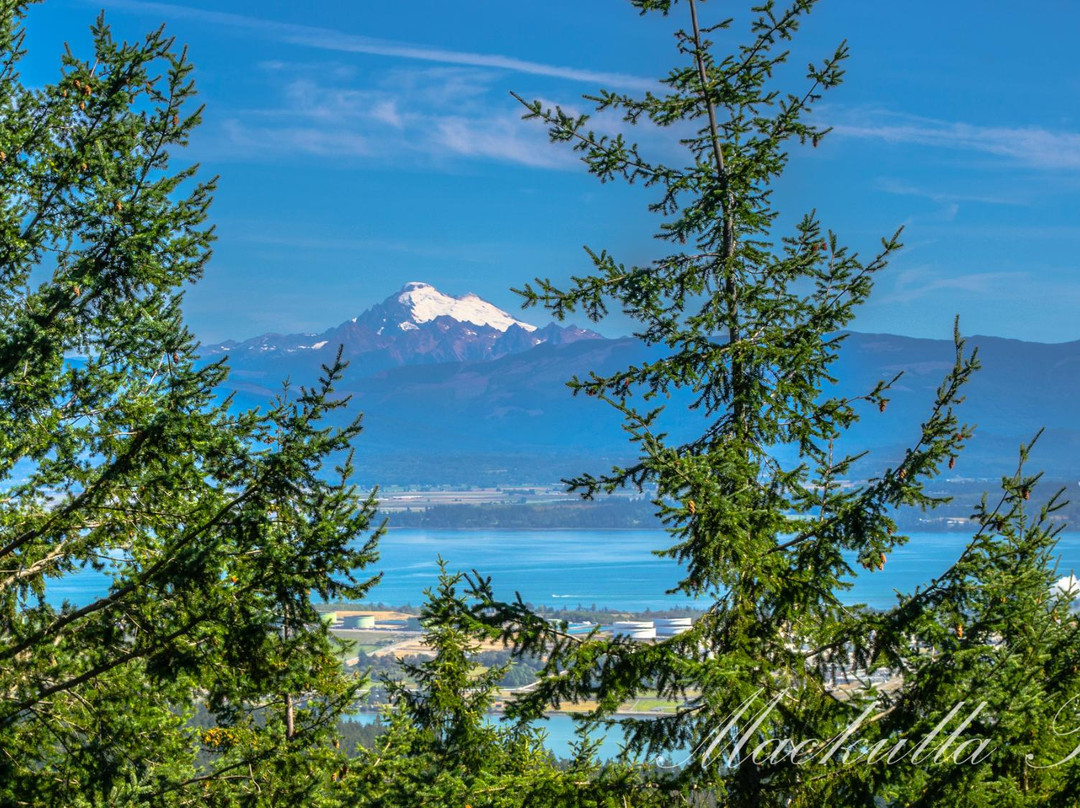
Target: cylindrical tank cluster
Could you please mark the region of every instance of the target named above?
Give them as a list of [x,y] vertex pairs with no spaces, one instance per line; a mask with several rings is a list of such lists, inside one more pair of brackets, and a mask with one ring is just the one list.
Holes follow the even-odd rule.
[[342,624],[342,628],[349,629],[371,629],[375,627],[375,619],[374,615],[366,614],[359,614],[357,615],[347,615],[343,617]]
[[681,617],[677,618],[660,618],[648,621],[640,620],[629,620],[612,623],[611,629],[613,636],[639,640],[647,640],[662,637],[671,637],[689,631],[693,624],[693,619],[689,617]]
[[688,617],[680,617],[676,618],[659,618],[655,620],[655,629],[657,637],[668,637],[677,635],[688,631],[692,628],[693,622],[692,618]]
[[619,621],[612,624],[612,630],[613,636],[620,637],[625,637],[636,640],[655,639],[657,632],[653,621]]

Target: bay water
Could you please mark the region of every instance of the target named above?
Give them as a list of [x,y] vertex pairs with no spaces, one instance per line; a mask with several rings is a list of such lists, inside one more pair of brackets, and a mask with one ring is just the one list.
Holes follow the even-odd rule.
[[[652,551],[668,546],[667,534],[654,530],[426,530],[401,529],[388,531],[380,543],[380,560],[369,572],[382,572],[382,581],[369,593],[368,602],[420,606],[426,589],[436,585],[440,556],[451,571],[473,571],[491,577],[497,598],[510,599],[520,592],[523,599],[535,605],[569,609],[595,606],[636,612],[698,605],[684,596],[666,593],[679,581],[680,568],[674,561],[657,557]],[[843,600],[883,609],[896,602],[896,592],[908,592],[946,571],[962,552],[971,534],[961,532],[913,533],[908,543],[890,553],[883,571],[861,571],[852,588],[843,593]],[[49,600],[57,605],[65,600],[81,606],[106,593],[111,579],[99,572],[85,571],[50,582]],[[575,739],[573,720],[566,714],[550,715],[542,724],[548,735],[546,745],[559,757],[567,756]],[[1080,571],[1080,532],[1062,533],[1057,549],[1059,577]],[[596,735],[603,738],[599,758],[610,759],[618,752],[623,734],[617,729]],[[374,720],[374,713],[359,713],[352,719],[367,722]]]
[[[674,560],[657,557],[653,551],[670,545],[668,534],[657,530],[390,530],[380,544],[381,561],[375,566],[384,578],[370,593],[369,600],[398,605],[420,605],[423,590],[434,585],[438,574],[437,558],[442,557],[450,571],[476,571],[491,578],[497,598],[510,599],[519,591],[524,601],[553,608],[604,607],[629,611],[657,610],[696,605],[683,595],[666,593],[679,582],[681,569]],[[884,609],[896,603],[896,592],[908,592],[946,571],[959,557],[970,538],[969,532],[912,533],[910,541],[890,554],[882,571],[868,571],[852,564],[860,574],[842,600]],[[1080,569],[1080,533],[1063,533],[1058,543],[1060,576]]]
[[[370,591],[367,601],[396,606],[422,604],[425,590],[436,585],[440,556],[450,571],[475,571],[490,577],[497,597],[510,600],[517,592],[529,603],[557,608],[600,607],[629,611],[657,610],[698,605],[683,595],[667,593],[680,580],[680,568],[674,560],[657,557],[652,551],[668,546],[668,535],[657,530],[506,530],[393,529],[380,542],[380,559],[369,571],[383,573],[383,579]],[[896,602],[896,592],[908,592],[946,571],[962,552],[971,535],[964,532],[912,533],[909,542],[890,553],[883,571],[867,571],[853,564],[859,573],[852,588],[841,594],[844,601],[885,609]],[[49,582],[48,599],[57,606],[65,600],[82,606],[107,592],[110,576],[88,570]],[[1057,549],[1059,577],[1080,571],[1080,532],[1061,533]]]

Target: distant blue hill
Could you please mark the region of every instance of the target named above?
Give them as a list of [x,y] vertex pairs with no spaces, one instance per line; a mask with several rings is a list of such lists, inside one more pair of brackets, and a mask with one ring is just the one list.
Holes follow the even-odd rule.
[[[588,469],[596,472],[631,453],[616,412],[598,400],[571,395],[564,382],[593,370],[604,374],[648,358],[648,350],[634,338],[606,339],[590,331],[552,324],[542,329],[516,319],[474,296],[451,298],[424,284],[412,284],[353,320],[318,335],[268,336],[206,348],[207,358],[228,355],[232,372],[227,388],[241,406],[265,405],[287,375],[295,384],[310,384],[341,343],[351,364],[341,391],[352,396],[349,413],[363,412],[366,429],[356,445],[363,482],[474,484],[545,482]],[[1013,469],[1018,445],[1046,427],[1031,464],[1058,478],[1080,477],[1080,342],[1046,344],[976,336],[968,344],[979,349],[983,369],[969,385],[961,417],[978,427],[976,436],[950,476],[993,479]],[[892,335],[851,333],[833,370],[838,382],[834,395],[869,391],[877,381],[903,371],[885,414],[870,406],[846,439],[846,446],[873,450],[856,472],[866,475],[896,463],[913,437],[954,357],[951,340],[916,339]],[[677,396],[668,403],[668,423],[674,433],[693,434],[699,424]]]

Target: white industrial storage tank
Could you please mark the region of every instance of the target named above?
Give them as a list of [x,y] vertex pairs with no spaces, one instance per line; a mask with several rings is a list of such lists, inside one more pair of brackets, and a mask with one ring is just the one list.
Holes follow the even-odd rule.
[[612,624],[612,632],[615,637],[625,637],[636,640],[654,639],[657,635],[656,628],[653,621],[619,621]]
[[375,627],[375,619],[374,615],[366,614],[356,614],[354,615],[348,615],[343,618],[343,628],[350,629],[370,629]]
[[677,618],[659,618],[654,621],[655,625],[656,635],[664,637],[673,636],[689,631],[692,627],[694,621],[689,617],[679,617]]

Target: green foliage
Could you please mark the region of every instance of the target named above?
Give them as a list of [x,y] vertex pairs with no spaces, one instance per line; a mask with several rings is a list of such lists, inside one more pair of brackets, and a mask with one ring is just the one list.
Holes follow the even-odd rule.
[[[25,2],[0,5],[0,732],[0,803],[40,805],[586,806],[673,805],[1069,805],[1080,784],[1071,717],[1080,679],[1080,625],[1067,599],[1051,590],[1060,498],[1030,499],[1040,477],[1025,472],[1026,447],[998,502],[975,508],[978,531],[954,565],[883,613],[846,605],[840,598],[855,576],[879,569],[900,542],[894,510],[943,503],[926,485],[971,436],[954,411],[977,364],[956,333],[956,360],[901,464],[863,482],[843,480],[859,454],[843,446],[844,431],[859,417],[885,411],[893,378],[852,399],[829,397],[830,369],[855,310],[900,244],[896,235],[865,260],[807,213],[783,236],[769,198],[793,142],[814,146],[828,132],[809,121],[813,104],[841,81],[846,46],[806,73],[806,86],[786,95],[773,87],[810,0],[755,9],[747,44],[719,59],[707,38],[734,25],[700,26],[695,0],[632,0],[642,14],[689,12],[677,44],[683,62],[643,97],[603,92],[590,101],[634,124],[670,127],[687,155],[678,165],[652,161],[623,136],[590,130],[588,117],[527,104],[600,180],[640,182],[656,194],[657,236],[672,252],[646,266],[625,266],[605,251],[589,251],[593,269],[563,289],[544,279],[522,289],[527,303],[598,318],[614,305],[630,317],[659,358],[614,374],[572,380],[571,389],[606,400],[620,415],[639,459],[570,484],[588,498],[629,486],[648,487],[686,573],[676,589],[714,602],[688,633],[653,643],[569,634],[525,605],[495,601],[490,580],[443,574],[420,614],[432,658],[409,661],[404,676],[383,682],[394,701],[383,732],[349,758],[337,726],[365,683],[342,670],[338,646],[310,600],[362,600],[372,583],[352,572],[375,561],[374,499],[353,491],[350,446],[361,426],[324,427],[344,365],[339,355],[313,389],[285,389],[267,412],[234,413],[214,396],[227,371],[222,364],[200,365],[180,312],[182,286],[197,279],[210,255],[213,231],[204,224],[215,184],[169,162],[200,120],[187,60],[159,30],[134,43],[116,43],[99,17],[91,60],[66,53],[57,83],[29,89],[19,81]],[[987,741],[987,755],[969,764],[797,765],[789,756],[716,758],[700,752],[745,704],[752,714],[776,700],[776,706],[748,733],[750,740],[831,738],[872,705],[855,753],[926,734],[959,702],[981,707],[953,743]],[[676,714],[626,723],[630,753],[695,755],[671,773],[629,760],[601,765],[584,735],[570,762],[555,762],[529,719],[568,700],[596,701],[584,724],[610,723],[618,705],[642,695],[681,703]],[[512,723],[489,719],[498,686],[542,658],[539,682],[511,705]],[[60,602],[64,579],[85,568],[110,575],[109,593],[85,605]],[[480,641],[508,641],[510,659],[480,669]],[[690,412],[669,413],[661,403],[677,390],[695,398]],[[698,437],[679,443],[666,434],[671,421],[697,425]],[[862,686],[837,688],[838,670]],[[866,674],[889,671],[889,688]]]
[[900,778],[888,770],[876,772],[875,786],[907,804],[1037,805],[1067,804],[1075,790],[1076,767],[1055,765],[1068,760],[1077,746],[1075,701],[1080,693],[1080,622],[1067,594],[1056,588],[1055,539],[1064,527],[1049,518],[1062,507],[1061,492],[1029,511],[1028,503],[1039,476],[1024,473],[1029,447],[1023,447],[1017,473],[1002,480],[1002,494],[992,506],[985,497],[974,511],[979,529],[954,566],[882,618],[879,630],[887,635],[903,627],[921,647],[935,651],[896,660],[910,682],[893,701],[893,710],[882,722],[882,733],[925,734],[942,715],[931,712],[932,707],[965,701],[972,706],[986,702],[970,734],[990,741],[984,765],[955,767],[953,771],[916,771]]
[[600,765],[595,759],[595,744],[582,738],[567,763],[560,765],[544,747],[544,731],[522,724],[505,724],[488,715],[499,683],[511,664],[479,669],[476,663],[481,639],[494,637],[498,631],[478,620],[461,590],[462,575],[448,573],[442,564],[439,585],[428,592],[421,619],[431,659],[404,664],[406,678],[385,678],[395,703],[387,718],[387,728],[371,749],[361,751],[340,781],[342,806],[473,806],[477,808],[538,808],[542,806],[668,806],[673,795],[634,764]]
[[451,761],[467,770],[482,764],[484,748],[491,745],[496,730],[483,720],[492,705],[495,690],[509,668],[509,664],[489,668],[477,672],[473,658],[479,649],[478,632],[496,633],[474,619],[464,606],[458,590],[462,576],[447,574],[444,562],[440,561],[440,579],[437,589],[429,591],[420,618],[425,643],[434,653],[433,658],[424,662],[403,664],[403,669],[411,684],[392,679],[385,680],[393,699],[398,702],[412,725],[430,735],[430,745],[443,761]]
[[[344,368],[339,358],[312,390],[287,390],[268,412],[233,415],[214,396],[225,366],[196,364],[196,344],[181,322],[181,288],[199,277],[209,256],[213,230],[204,224],[215,183],[197,180],[197,166],[171,167],[172,151],[185,145],[202,112],[192,106],[191,66],[159,29],[135,43],[117,43],[100,17],[92,29],[94,52],[86,60],[66,52],[58,82],[31,89],[19,82],[25,3],[5,3],[0,11],[0,453],[0,803],[80,805],[301,802],[326,779],[336,718],[361,684],[343,675],[332,639],[309,603],[311,592],[327,598],[361,598],[369,586],[351,572],[374,560],[374,536],[355,544],[373,520],[374,499],[360,499],[349,485],[348,447],[360,424],[333,430],[320,425],[326,415],[343,404],[332,391]],[[84,568],[102,571],[113,579],[106,595],[86,604],[61,603],[64,579]],[[208,705],[214,725],[197,729],[191,720],[197,704]],[[320,470],[335,458],[344,462],[329,482]]]
[[[867,745],[932,728],[960,700],[988,707],[959,737],[991,737],[999,751],[991,760],[960,766],[796,764],[787,756],[692,757],[678,775],[689,794],[700,788],[722,805],[869,805],[886,796],[903,804],[1038,804],[1064,799],[1076,776],[1068,766],[1035,773],[1024,755],[1053,757],[1069,740],[1047,735],[1055,714],[1076,691],[1077,619],[1049,601],[1054,531],[1044,519],[1057,500],[1034,519],[1022,507],[1036,480],[1021,473],[1005,482],[1004,510],[982,507],[976,514],[982,527],[955,565],[923,590],[898,595],[896,606],[882,614],[843,603],[854,577],[883,568],[891,551],[908,539],[897,531],[896,509],[933,507],[946,501],[925,487],[962,449],[972,432],[956,415],[964,384],[979,366],[955,329],[956,359],[901,462],[864,481],[847,479],[852,464],[866,454],[844,444],[844,432],[860,417],[883,417],[894,377],[851,399],[830,395],[831,371],[854,313],[901,244],[895,233],[868,259],[848,248],[809,211],[785,234],[770,195],[794,147],[815,147],[829,131],[813,122],[813,106],[842,81],[847,45],[806,69],[804,84],[792,93],[779,89],[795,33],[816,2],[797,0],[785,9],[767,1],[752,12],[747,43],[720,57],[709,37],[731,37],[732,19],[704,28],[697,2],[637,2],[641,12],[684,13],[687,27],[676,35],[681,62],[643,96],[605,92],[587,98],[597,111],[621,116],[621,131],[642,125],[671,130],[684,157],[678,162],[653,160],[625,136],[591,128],[590,117],[526,101],[526,117],[543,121],[553,142],[568,144],[598,180],[641,183],[650,191],[667,255],[641,266],[626,265],[606,251],[586,248],[592,267],[565,287],[541,278],[520,289],[526,305],[543,305],[559,320],[577,310],[597,320],[615,308],[631,319],[657,358],[606,376],[572,379],[570,389],[606,401],[619,415],[639,459],[602,475],[585,474],[568,482],[587,499],[625,487],[656,488],[655,507],[673,542],[660,552],[681,562],[686,573],[675,589],[714,604],[687,634],[648,645],[606,636],[571,637],[518,603],[498,603],[487,581],[474,581],[482,612],[522,653],[550,653],[540,684],[513,707],[523,719],[570,700],[595,699],[594,721],[606,722],[621,703],[652,690],[683,705],[676,715],[633,723],[630,748],[683,758],[682,750],[724,740],[725,724],[746,704],[752,717],[778,697],[779,702],[752,731],[749,749],[768,739],[833,738],[872,704],[881,715],[859,734]],[[837,671],[855,673],[863,686],[842,692],[833,682]],[[693,397],[689,410],[674,412],[663,403],[676,392]],[[668,437],[671,425],[694,426],[697,437],[679,442]],[[887,689],[866,674],[886,670],[893,680]]]

